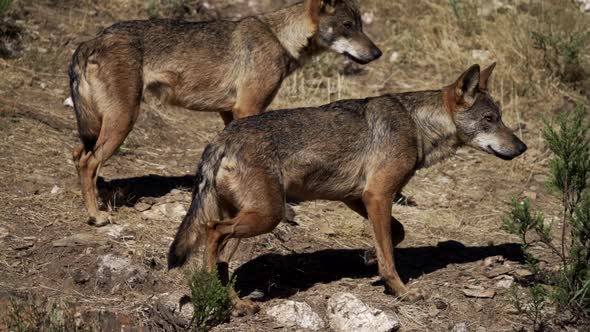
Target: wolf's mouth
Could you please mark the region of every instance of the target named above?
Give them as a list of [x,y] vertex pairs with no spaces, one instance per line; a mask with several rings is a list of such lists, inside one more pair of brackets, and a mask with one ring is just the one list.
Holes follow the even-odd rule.
[[495,150],[489,145],[487,146],[487,150],[497,157],[502,159],[505,160],[510,160],[514,159],[515,156],[507,155],[501,153]]
[[354,56],[347,52],[344,52],[343,54],[350,59],[359,64],[365,65],[372,61],[372,60],[361,59]]

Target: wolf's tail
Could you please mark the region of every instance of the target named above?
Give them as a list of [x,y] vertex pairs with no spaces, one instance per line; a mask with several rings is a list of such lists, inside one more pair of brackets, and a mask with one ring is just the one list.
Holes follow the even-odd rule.
[[225,154],[225,144],[219,144],[211,143],[205,148],[197,171],[191,206],[178,229],[174,240],[169,250],[168,259],[168,268],[171,269],[182,266],[190,256],[192,252],[199,248],[206,236],[204,227],[208,221],[214,220],[219,218],[219,207],[215,185],[215,179],[222,160]]
[[88,63],[88,58],[92,56],[95,51],[93,41],[83,43],[77,48],[72,56],[68,71],[70,84],[70,96],[72,100],[76,116],[80,138],[84,146],[86,151],[92,151],[96,143],[99,134],[102,121],[100,116],[96,113],[86,100],[87,96],[82,96],[80,89],[80,85],[88,86],[89,84],[86,75]]

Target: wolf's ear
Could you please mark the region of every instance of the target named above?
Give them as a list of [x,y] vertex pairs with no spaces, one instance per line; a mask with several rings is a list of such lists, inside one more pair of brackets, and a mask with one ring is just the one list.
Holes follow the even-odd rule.
[[496,61],[480,73],[479,88],[479,89],[483,91],[487,91],[488,87],[488,83],[494,69],[496,65]]
[[479,84],[480,80],[480,68],[478,64],[473,65],[466,71],[461,75],[454,85],[456,97],[458,102],[462,102],[468,104],[473,104],[475,95],[478,89]]
[[337,0],[321,0],[321,6],[320,4],[321,11],[320,9],[321,14],[325,14],[330,15],[334,14],[336,6]]
[[319,16],[322,9],[322,4],[323,0],[305,0],[304,3],[304,9],[306,14],[310,21],[311,25],[311,30],[315,33],[316,30],[319,23]]

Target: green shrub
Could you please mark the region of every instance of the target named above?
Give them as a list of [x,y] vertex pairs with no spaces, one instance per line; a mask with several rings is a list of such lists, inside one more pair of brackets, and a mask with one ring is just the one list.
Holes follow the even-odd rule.
[[191,324],[199,331],[207,331],[210,326],[214,326],[227,320],[231,312],[232,306],[232,292],[234,281],[230,282],[228,285],[224,285],[219,278],[217,271],[211,273],[199,268],[195,268],[188,276],[188,282],[191,293],[191,298],[194,310],[193,317]]
[[[503,221],[503,229],[520,237],[529,264],[536,268],[536,260],[528,251],[530,245],[526,236],[527,232],[533,231],[539,235],[539,241],[561,259],[561,267],[555,275],[545,275],[537,279],[552,284],[555,290],[550,295],[557,304],[583,316],[590,314],[590,163],[590,125],[587,120],[584,106],[579,106],[570,114],[565,113],[557,118],[556,126],[546,123],[543,134],[545,141],[553,156],[550,162],[550,174],[548,185],[559,198],[562,204],[561,225],[561,234],[555,238],[551,236],[551,227],[547,226],[542,215],[532,209],[528,200],[520,202],[514,201],[510,211]],[[531,288],[532,301],[541,301],[544,297],[538,289]]]
[[573,71],[580,71],[581,66],[580,61],[582,55],[590,39],[590,33],[576,31],[567,33],[562,31],[546,33],[533,31],[531,37],[535,48],[541,50],[543,54],[543,62],[545,67],[550,71],[552,75],[559,77],[563,82],[573,82],[583,78],[581,73],[573,73]]
[[449,5],[457,21],[458,26],[462,30],[465,35],[470,36],[474,34],[477,35],[481,33],[481,25],[479,20],[479,16],[477,12],[477,5],[475,2],[467,0],[449,0]]
[[12,0],[0,0],[0,17],[2,17],[8,9],[10,6],[12,2]]

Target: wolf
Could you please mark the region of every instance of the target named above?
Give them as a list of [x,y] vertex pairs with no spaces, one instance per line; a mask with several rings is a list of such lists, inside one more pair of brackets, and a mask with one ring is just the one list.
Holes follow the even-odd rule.
[[[319,107],[272,111],[233,122],[205,148],[198,168],[192,203],[178,230],[168,254],[168,268],[175,268],[184,264],[195,249],[205,243],[204,260],[206,269],[213,271],[228,240],[251,237],[272,231],[285,217],[286,201],[305,201],[322,199],[342,202],[372,223],[379,272],[388,289],[398,296],[411,300],[422,298],[422,292],[406,288],[399,276],[394,265],[393,250],[405,237],[404,226],[391,215],[393,197],[399,193],[417,171],[450,157],[461,146],[470,146],[508,161],[525,152],[527,147],[503,122],[500,108],[488,91],[488,83],[496,63],[483,70],[477,65],[471,66],[453,83],[438,90],[401,93],[363,99],[339,101]],[[253,302],[236,297],[235,304],[238,310],[251,313],[259,308]]]
[[165,19],[121,22],[108,27],[95,38],[81,44],[74,53],[69,69],[71,97],[74,105],[81,142],[73,151],[73,160],[77,170],[90,224],[101,226],[109,222],[108,213],[99,211],[96,196],[96,180],[101,165],[114,154],[132,129],[139,114],[142,97],[146,91],[154,94],[165,103],[198,111],[219,111],[226,125],[233,120],[262,112],[272,101],[285,78],[311,58],[326,50],[331,50],[364,64],[379,58],[383,54],[363,31],[361,16],[356,0],[306,0],[275,12],[249,17],[236,21],[223,21],[193,22]]

